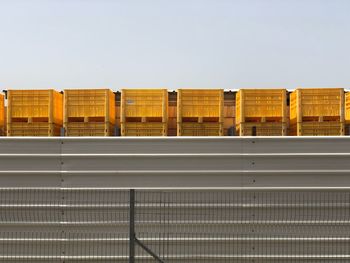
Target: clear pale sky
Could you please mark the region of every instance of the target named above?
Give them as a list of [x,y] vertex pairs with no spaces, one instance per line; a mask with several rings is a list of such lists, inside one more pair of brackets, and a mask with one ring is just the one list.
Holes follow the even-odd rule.
[[337,87],[350,88],[350,0],[179,0],[175,1],[155,0],[0,0],[0,89],[17,88],[85,88],[108,87],[115,90],[124,87],[165,87],[172,89],[187,87],[237,89],[247,87],[283,87],[292,89],[298,86],[307,87]]

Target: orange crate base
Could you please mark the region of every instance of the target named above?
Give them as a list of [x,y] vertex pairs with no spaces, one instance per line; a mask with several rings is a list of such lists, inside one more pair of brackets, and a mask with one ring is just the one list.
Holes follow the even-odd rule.
[[267,122],[265,123],[243,123],[239,124],[236,128],[236,133],[240,135],[241,136],[252,136],[253,127],[256,127],[256,136],[286,136],[287,134],[287,125],[286,123],[270,122],[272,123]]
[[113,136],[114,134],[114,125],[109,123],[91,122],[85,122],[87,123],[81,122],[69,122],[64,125],[65,131],[65,136]]
[[45,137],[52,136],[60,136],[61,132],[61,126],[56,125],[56,124],[45,123],[41,123],[37,122],[39,123],[11,123],[7,125],[7,136],[41,136]]
[[305,122],[303,123],[295,124],[291,125],[290,130],[290,135],[307,136],[338,136],[345,135],[345,127],[344,123],[338,122]]
[[185,122],[181,123],[178,123],[178,131],[177,135],[180,136],[222,136],[223,134],[223,124],[221,123],[200,123]]
[[150,122],[148,123],[140,123],[136,122],[134,123],[130,122],[132,123],[122,123],[121,126],[121,135],[124,136],[166,136],[167,134],[167,124],[165,123]]

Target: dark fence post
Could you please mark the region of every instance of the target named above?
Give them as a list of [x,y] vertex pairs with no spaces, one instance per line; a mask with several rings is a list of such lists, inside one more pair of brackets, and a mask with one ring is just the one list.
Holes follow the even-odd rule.
[[254,126],[252,128],[252,136],[257,136],[257,128],[258,127]]
[[135,263],[135,191],[134,189],[130,189],[129,200],[129,263]]

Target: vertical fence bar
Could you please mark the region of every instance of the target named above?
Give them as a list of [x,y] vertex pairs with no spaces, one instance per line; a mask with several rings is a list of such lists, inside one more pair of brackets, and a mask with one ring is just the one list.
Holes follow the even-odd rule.
[[129,194],[129,263],[135,263],[135,191],[134,189],[130,189]]

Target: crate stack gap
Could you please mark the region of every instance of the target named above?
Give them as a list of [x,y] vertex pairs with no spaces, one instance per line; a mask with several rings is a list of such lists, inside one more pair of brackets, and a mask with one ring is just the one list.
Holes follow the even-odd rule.
[[7,113],[7,136],[60,136],[63,117],[63,98],[62,94],[54,90],[50,89],[51,90],[8,90],[7,95],[8,102]]
[[167,89],[121,89],[121,136],[167,136],[168,128],[168,93]]
[[176,136],[177,134],[177,93],[174,91],[170,91],[172,92],[168,92],[168,136]]
[[225,91],[224,94],[224,135],[227,136],[233,136],[235,133],[235,112],[236,110],[235,105],[236,107],[235,100],[235,94],[237,93],[230,91]]
[[114,135],[115,129],[115,95],[111,90],[107,89],[68,89],[64,91],[64,124],[65,136],[110,136]]
[[121,94],[118,90],[116,93],[115,91],[115,118],[116,136],[120,136],[121,122],[120,108],[121,106]]
[[340,88],[299,88],[290,94],[290,135],[305,136],[334,136],[345,135],[345,98],[344,89]]
[[287,109],[287,93],[286,89],[240,89],[236,95],[236,134],[242,136],[283,136],[287,135],[288,126]]
[[177,136],[223,136],[224,130],[224,94],[223,89],[179,89],[177,95]]
[[0,136],[4,136],[5,134],[5,106],[4,95],[0,93]]

